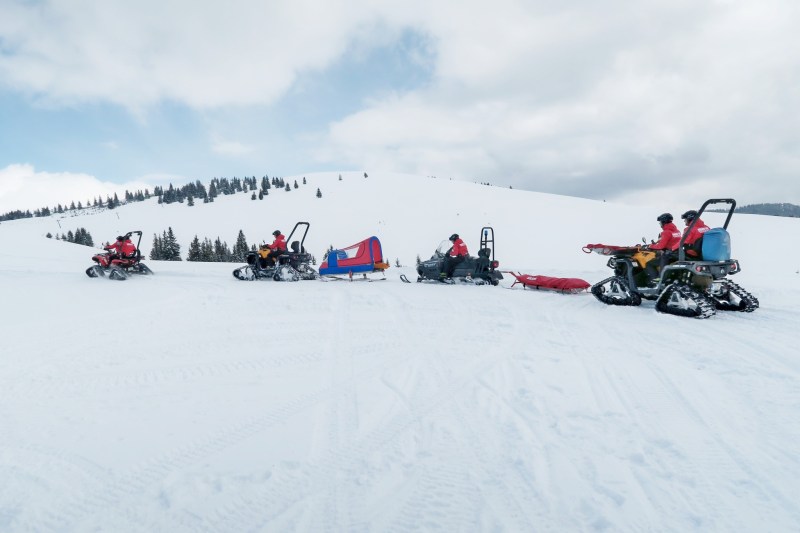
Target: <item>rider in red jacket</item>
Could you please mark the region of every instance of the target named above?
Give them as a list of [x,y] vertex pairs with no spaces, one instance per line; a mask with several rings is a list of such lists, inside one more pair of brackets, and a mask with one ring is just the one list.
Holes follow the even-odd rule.
[[122,242],[120,251],[122,258],[130,258],[134,256],[136,252],[136,247],[131,240],[129,236]]
[[122,257],[123,249],[123,244],[125,240],[125,236],[118,236],[113,244],[108,244],[104,245],[104,249],[110,252],[112,260]]
[[660,250],[673,251],[677,250],[682,236],[681,232],[673,222],[673,216],[669,213],[665,213],[656,218],[661,225],[662,231],[659,237],[659,241],[649,246],[650,250]]
[[688,231],[690,225],[696,218],[696,223],[692,229],[684,239],[684,249],[687,256],[696,259],[701,259],[701,241],[703,234],[710,229],[698,216],[697,210],[690,210],[682,214],[681,218],[684,219],[686,226],[684,233]]
[[677,255],[675,252],[678,248],[682,235],[673,222],[673,216],[669,213],[663,213],[657,217],[657,221],[661,224],[662,230],[659,241],[649,246],[650,250],[657,251],[660,255],[658,263],[658,272],[656,269],[656,261],[652,260],[647,263],[645,270],[647,276],[649,280],[655,279],[668,263],[677,259]]
[[[287,253],[287,246],[285,237],[280,230],[275,230],[273,233],[274,239],[271,244],[264,246],[263,245],[260,253],[265,261],[267,266],[276,264],[278,256]],[[270,250],[267,253],[266,250]]]
[[274,252],[287,252],[287,245],[285,240],[285,236],[278,230],[274,230],[273,235],[275,238],[272,244],[267,246]]
[[458,234],[452,234],[449,239],[453,244],[448,255],[445,257],[442,270],[440,274],[440,282],[451,278],[456,266],[469,256],[467,247],[463,240],[461,240]]

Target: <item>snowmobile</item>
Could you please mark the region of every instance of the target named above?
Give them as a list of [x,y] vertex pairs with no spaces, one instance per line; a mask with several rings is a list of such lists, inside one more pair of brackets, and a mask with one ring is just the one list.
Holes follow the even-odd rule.
[[153,274],[152,270],[141,261],[146,257],[141,254],[140,247],[142,236],[142,231],[130,231],[123,236],[125,240],[129,239],[132,235],[138,235],[138,240],[135,247],[135,251],[131,256],[122,257],[109,251],[96,254],[91,258],[96,264],[86,269],[86,273],[90,278],[105,277],[107,273],[109,279],[122,281],[128,279],[130,274],[137,274],[148,275]]
[[[265,245],[256,250],[250,251],[246,256],[247,264],[232,271],[234,277],[241,280],[271,279],[275,281],[293,281],[318,279],[318,274],[311,266],[312,256],[305,251],[304,244],[310,225],[308,222],[297,222],[287,240],[291,243],[288,250],[275,258],[271,257],[270,250]],[[291,241],[296,232],[299,240]]]
[[[639,306],[643,299],[654,300],[656,310],[662,313],[704,319],[713,316],[717,310],[752,312],[759,307],[758,299],[738,285],[726,278],[741,271],[738,260],[730,258],[730,238],[727,229],[737,203],[732,199],[710,199],[705,202],[681,239],[678,249],[678,260],[665,266],[658,279],[650,281],[645,272],[647,262],[656,260],[656,253],[641,245],[629,246],[586,245],[584,252],[611,256],[607,266],[614,270],[614,275],[593,285],[590,290],[598,300],[609,305]],[[723,227],[708,230],[702,238],[700,259],[687,259],[684,241],[706,208],[714,204],[729,204],[729,209]]]
[[[452,279],[444,281],[453,284],[457,282],[481,285],[485,284],[498,285],[503,276],[501,272],[497,270],[499,262],[495,260],[494,247],[494,231],[492,227],[485,227],[481,229],[480,244],[477,257],[468,256],[456,266],[453,272]],[[443,270],[445,258],[449,253],[453,243],[446,239],[438,247],[430,259],[422,262],[417,267],[418,278],[416,282],[429,281],[441,281],[440,276]],[[405,276],[401,276],[402,280],[408,282]]]

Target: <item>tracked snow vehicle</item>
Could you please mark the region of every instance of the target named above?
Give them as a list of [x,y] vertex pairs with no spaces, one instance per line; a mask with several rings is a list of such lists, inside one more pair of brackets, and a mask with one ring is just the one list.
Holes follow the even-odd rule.
[[153,274],[152,270],[141,261],[145,258],[140,251],[140,245],[142,237],[142,231],[132,231],[125,234],[123,239],[127,240],[134,235],[138,235],[138,240],[135,246],[135,250],[132,254],[126,255],[122,255],[108,251],[96,254],[91,258],[96,264],[86,269],[86,274],[90,277],[95,278],[108,276],[109,279],[121,281],[126,279],[133,274],[137,274],[148,275]]
[[[730,238],[727,229],[737,203],[732,199],[709,199],[703,205],[680,241],[677,261],[664,267],[659,279],[649,283],[644,271],[647,263],[656,258],[656,254],[642,246],[625,247],[601,245],[586,245],[584,252],[611,256],[607,266],[614,270],[614,275],[593,285],[590,290],[598,300],[609,305],[639,306],[643,299],[654,300],[656,310],[663,313],[702,319],[711,317],[719,310],[753,312],[759,307],[758,299],[726,277],[738,273],[741,269],[738,261],[730,257]],[[715,204],[729,204],[729,210],[723,227],[709,230],[704,234],[701,246],[702,254],[700,258],[688,260],[684,248],[684,241],[706,208]]]
[[[262,247],[258,250],[248,252],[246,259],[247,264],[234,270],[232,275],[240,280],[270,279],[276,281],[293,281],[318,279],[318,275],[311,265],[312,259],[311,254],[305,251],[304,243],[310,226],[309,222],[297,222],[287,240],[291,243],[288,250],[276,258],[271,258],[266,247]],[[298,240],[292,240],[296,233]]]
[[[492,227],[485,227],[481,229],[480,244],[477,257],[468,256],[456,266],[453,272],[451,283],[469,283],[479,285],[488,284],[497,285],[503,277],[502,273],[497,270],[499,264],[495,259],[494,231]],[[444,240],[438,247],[430,259],[422,262],[417,267],[418,278],[416,282],[429,281],[440,281],[440,275],[443,270],[445,258],[453,244],[448,240]]]

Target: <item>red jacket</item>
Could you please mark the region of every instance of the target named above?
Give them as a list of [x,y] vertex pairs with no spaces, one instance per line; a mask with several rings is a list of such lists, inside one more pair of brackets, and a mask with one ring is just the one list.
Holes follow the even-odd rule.
[[276,236],[272,244],[268,245],[269,249],[275,251],[286,251],[287,247],[284,234],[280,234]]
[[450,255],[454,257],[461,256],[465,257],[469,255],[468,250],[466,245],[461,238],[457,238],[453,243],[451,250]]
[[[699,256],[699,250],[695,250],[695,244],[703,235],[706,232],[710,229],[702,220],[698,218],[691,232],[686,237],[684,241],[684,245],[687,255],[696,257]],[[688,226],[684,230],[684,234],[688,230]]]
[[672,221],[668,223],[663,225],[661,234],[657,243],[650,245],[650,250],[669,250],[673,251],[678,249],[682,234]]
[[103,249],[110,251],[112,254],[121,255],[122,249],[122,242],[120,241],[116,241],[112,244],[106,244]]
[[122,257],[131,257],[135,254],[136,250],[135,246],[130,239],[126,239],[121,245],[121,253]]

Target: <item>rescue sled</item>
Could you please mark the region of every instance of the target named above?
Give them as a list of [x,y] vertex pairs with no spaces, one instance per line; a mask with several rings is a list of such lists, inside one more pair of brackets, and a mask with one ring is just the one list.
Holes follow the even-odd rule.
[[381,244],[377,236],[372,236],[346,248],[329,250],[325,259],[319,268],[319,274],[323,280],[344,279],[352,280],[357,279],[369,279],[368,274],[380,273],[384,276],[378,279],[385,279],[385,270],[390,266],[383,257]]
[[510,271],[504,271],[512,276],[516,279],[509,288],[513,288],[516,284],[521,284],[524,289],[530,288],[536,290],[541,290],[554,291],[569,294],[574,294],[582,292],[589,288],[591,284],[584,280],[579,278],[564,278],[547,276],[523,274]]

